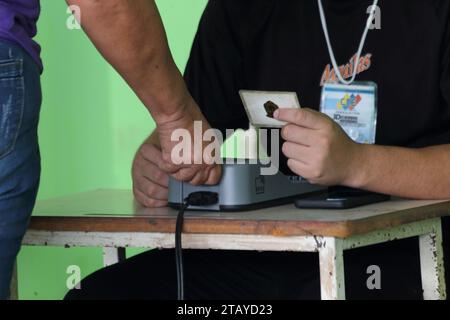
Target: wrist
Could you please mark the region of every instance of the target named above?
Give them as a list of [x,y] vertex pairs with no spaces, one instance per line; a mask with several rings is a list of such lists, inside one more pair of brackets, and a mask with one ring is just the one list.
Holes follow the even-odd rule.
[[195,104],[186,86],[182,75],[173,63],[161,63],[156,69],[149,64],[149,69],[145,73],[145,78],[140,81],[144,86],[137,90],[141,99],[158,125],[168,122],[172,122],[184,117],[189,112],[188,110],[192,104]]
[[370,166],[369,162],[372,145],[354,143],[350,161],[348,163],[348,168],[344,185],[352,188],[363,189],[367,186],[369,178],[369,174]]
[[170,101],[159,102],[160,108],[158,108],[158,111],[153,111],[152,115],[157,126],[163,126],[171,124],[180,123],[184,122],[186,119],[190,120],[194,120],[198,107],[188,92],[184,97]]

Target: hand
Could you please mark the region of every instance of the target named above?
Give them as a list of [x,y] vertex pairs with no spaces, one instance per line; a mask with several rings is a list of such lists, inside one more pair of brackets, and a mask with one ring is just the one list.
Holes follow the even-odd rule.
[[[190,132],[190,136],[194,139],[194,121],[202,121],[202,134],[211,127],[208,123],[193,100],[185,106],[181,108],[177,115],[173,116],[169,121],[165,121],[156,125],[162,152],[162,162],[159,167],[163,171],[168,173],[176,179],[181,181],[185,181],[195,185],[207,184],[208,185],[213,185],[218,183],[221,177],[221,166],[214,163],[212,158],[204,159],[203,151],[206,145],[202,138],[202,152],[197,153],[193,146],[189,163],[178,165],[173,163],[171,155],[173,147],[179,143],[171,141],[171,137],[174,130],[179,129],[186,129]],[[195,164],[198,159],[202,164]],[[191,146],[195,145],[193,139]]]
[[342,185],[351,187],[353,185],[360,156],[360,145],[350,139],[341,127],[326,115],[310,109],[279,109],[274,116],[277,119],[288,123],[282,130],[282,136],[286,141],[281,149],[288,159],[288,167],[297,174],[303,177],[313,184],[329,186],[338,185]]
[[163,207],[167,206],[168,200],[168,191],[169,175],[159,168],[163,162],[161,150],[158,147],[153,134],[139,149],[135,157],[132,168],[133,188],[134,196],[139,203],[147,207]]

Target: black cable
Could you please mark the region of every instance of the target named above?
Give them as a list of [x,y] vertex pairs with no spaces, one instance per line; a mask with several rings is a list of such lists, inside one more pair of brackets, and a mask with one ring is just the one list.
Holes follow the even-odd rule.
[[188,206],[186,199],[184,204],[183,203],[178,213],[176,224],[175,239],[175,247],[176,263],[178,291],[177,296],[179,301],[184,300],[184,272],[183,268],[182,249],[182,232],[184,220],[184,213]]
[[213,205],[218,203],[218,194],[213,192],[208,192],[198,192],[192,193],[185,199],[180,208],[178,214],[176,222],[175,239],[176,270],[177,274],[177,296],[179,301],[184,300],[184,273],[182,251],[182,232],[184,221],[184,216],[185,210],[189,208],[189,206],[206,206]]

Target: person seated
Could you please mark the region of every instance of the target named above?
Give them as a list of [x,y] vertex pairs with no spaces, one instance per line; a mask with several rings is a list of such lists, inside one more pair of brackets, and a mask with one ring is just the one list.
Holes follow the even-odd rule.
[[[376,145],[366,145],[354,143],[333,120],[318,112],[322,87],[326,82],[336,80],[336,71],[331,64],[322,28],[317,1],[275,0],[210,0],[202,17],[185,73],[186,84],[210,125],[223,131],[227,129],[248,128],[248,119],[238,93],[241,89],[297,92],[302,105],[310,108],[279,111],[275,116],[290,123],[281,130],[285,142],[282,149],[291,170],[313,183],[328,186],[339,185],[413,199],[450,199],[450,59],[450,2],[435,0],[408,1],[404,0],[382,2],[381,29],[370,30],[360,61],[354,58],[372,0],[323,0],[330,35],[337,61],[343,63],[340,70],[358,68],[357,81],[372,81],[378,84],[378,116]],[[320,299],[318,255],[306,253],[184,250],[186,299]],[[417,237],[354,250],[345,253],[346,296],[350,299],[422,299],[418,242]],[[152,250],[94,273],[82,281],[80,290],[71,290],[66,299],[175,299],[177,291],[174,250]],[[158,207],[167,206],[169,175],[164,171],[158,141],[158,132],[154,132],[137,151],[133,167],[133,188],[136,199],[144,206]],[[381,290],[370,290],[366,284],[368,277],[367,268],[372,265],[380,266],[382,285]],[[444,247],[449,257],[449,222],[444,218]]]

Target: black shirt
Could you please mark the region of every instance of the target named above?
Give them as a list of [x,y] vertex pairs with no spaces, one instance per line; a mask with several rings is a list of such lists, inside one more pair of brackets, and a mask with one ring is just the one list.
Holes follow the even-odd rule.
[[[248,120],[238,93],[240,89],[279,91],[296,91],[303,107],[319,108],[322,80],[328,78],[332,68],[320,20],[317,0],[209,0],[199,26],[185,74],[188,87],[212,126],[221,130],[248,127]],[[420,147],[450,143],[450,0],[380,0],[381,18],[381,29],[370,31],[362,54],[363,58],[356,81],[375,81],[378,85],[378,107],[377,144],[395,146]],[[323,0],[330,35],[338,65],[346,65],[356,53],[368,15],[367,8],[373,4],[373,0]],[[397,254],[399,250],[408,255],[417,257],[417,242],[403,241],[398,248],[392,243],[382,250],[390,250]],[[443,219],[445,264],[450,266],[450,219]],[[447,285],[450,289],[450,268],[447,267]],[[411,277],[405,275],[406,281],[413,283]]]
[[[285,91],[296,91],[303,106],[318,109],[322,82],[333,70],[328,52],[320,20],[317,0],[210,0],[202,17],[185,75],[189,89],[213,127],[223,130],[227,128],[248,128],[248,120],[238,94],[239,89]],[[450,0],[380,0],[381,18],[381,30],[370,30],[364,48],[357,81],[375,81],[379,87],[377,138],[377,144],[416,147],[450,143]],[[339,66],[348,64],[356,53],[368,15],[367,10],[373,0],[323,0],[330,36]]]

